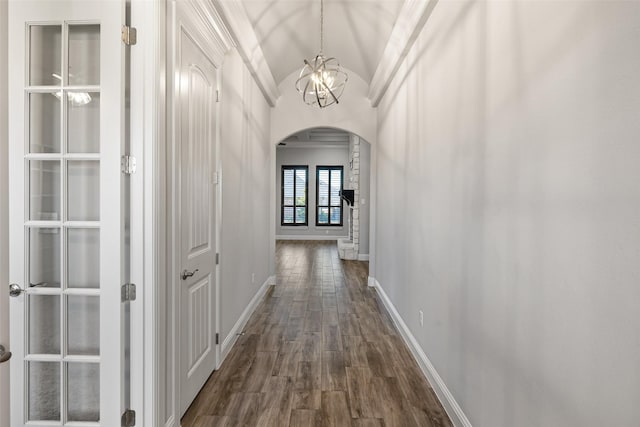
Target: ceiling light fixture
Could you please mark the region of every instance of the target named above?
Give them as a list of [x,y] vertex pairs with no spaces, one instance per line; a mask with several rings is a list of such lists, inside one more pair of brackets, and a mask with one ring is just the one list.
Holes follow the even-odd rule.
[[324,108],[335,103],[339,103],[338,100],[342,94],[348,78],[347,74],[343,71],[337,59],[333,57],[326,58],[323,53],[324,0],[320,0],[321,4],[320,23],[320,52],[311,63],[304,58],[305,64],[296,83],[296,90],[301,93],[304,102],[309,105],[315,105]]

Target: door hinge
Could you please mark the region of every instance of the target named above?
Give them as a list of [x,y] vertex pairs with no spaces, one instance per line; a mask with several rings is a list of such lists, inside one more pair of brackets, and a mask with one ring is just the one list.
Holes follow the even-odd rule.
[[126,302],[135,301],[136,299],[136,285],[132,283],[127,283],[122,286],[121,291],[121,302]]
[[215,340],[215,344],[219,344],[219,333],[216,333]]
[[217,171],[212,173],[212,181],[214,185],[217,185],[219,182],[219,175]]
[[130,175],[135,173],[136,171],[136,158],[132,156],[128,155],[123,155],[121,159],[121,167],[122,173]]
[[137,29],[134,27],[126,26],[126,25],[122,27],[122,40],[125,44],[129,46],[134,45],[137,43]]
[[216,90],[216,102],[220,102],[220,94],[219,90]]
[[134,410],[128,409],[122,414],[121,423],[123,427],[131,427],[135,426],[136,417],[136,413]]
[[216,253],[215,262],[216,265],[220,264],[219,263],[219,257],[220,259],[219,253]]

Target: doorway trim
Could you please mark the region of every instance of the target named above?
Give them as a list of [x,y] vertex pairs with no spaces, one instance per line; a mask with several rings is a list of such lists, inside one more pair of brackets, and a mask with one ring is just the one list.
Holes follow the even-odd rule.
[[[0,281],[2,285],[0,295],[0,345],[4,345],[7,351],[11,350],[9,339],[9,297],[6,291],[6,286],[9,282],[8,268],[9,264],[9,234],[8,215],[9,211],[8,194],[9,190],[8,175],[8,65],[8,2],[0,1],[0,62],[0,193]],[[0,425],[9,425],[10,397],[9,379],[10,375],[10,360],[0,365]]]

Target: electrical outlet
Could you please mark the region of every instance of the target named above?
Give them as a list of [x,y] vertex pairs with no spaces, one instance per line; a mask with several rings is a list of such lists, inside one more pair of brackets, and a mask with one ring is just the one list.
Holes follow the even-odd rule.
[[423,311],[421,310],[419,310],[419,320],[421,327],[423,327],[424,321]]
[[255,284],[255,273],[252,273],[252,279],[251,277],[252,284]]

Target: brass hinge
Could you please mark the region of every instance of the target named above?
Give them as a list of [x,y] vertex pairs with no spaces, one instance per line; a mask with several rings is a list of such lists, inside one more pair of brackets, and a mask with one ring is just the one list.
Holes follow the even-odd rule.
[[137,29],[134,27],[126,26],[126,25],[122,27],[122,41],[128,46],[135,45],[137,42]]
[[121,169],[122,173],[130,175],[135,173],[136,171],[136,158],[132,156],[128,155],[123,155],[121,158]]
[[136,413],[134,410],[128,409],[122,414],[121,423],[123,427],[131,427],[135,426],[136,417]]
[[126,302],[135,301],[136,299],[136,285],[132,283],[127,283],[122,286],[121,291],[121,302]]

